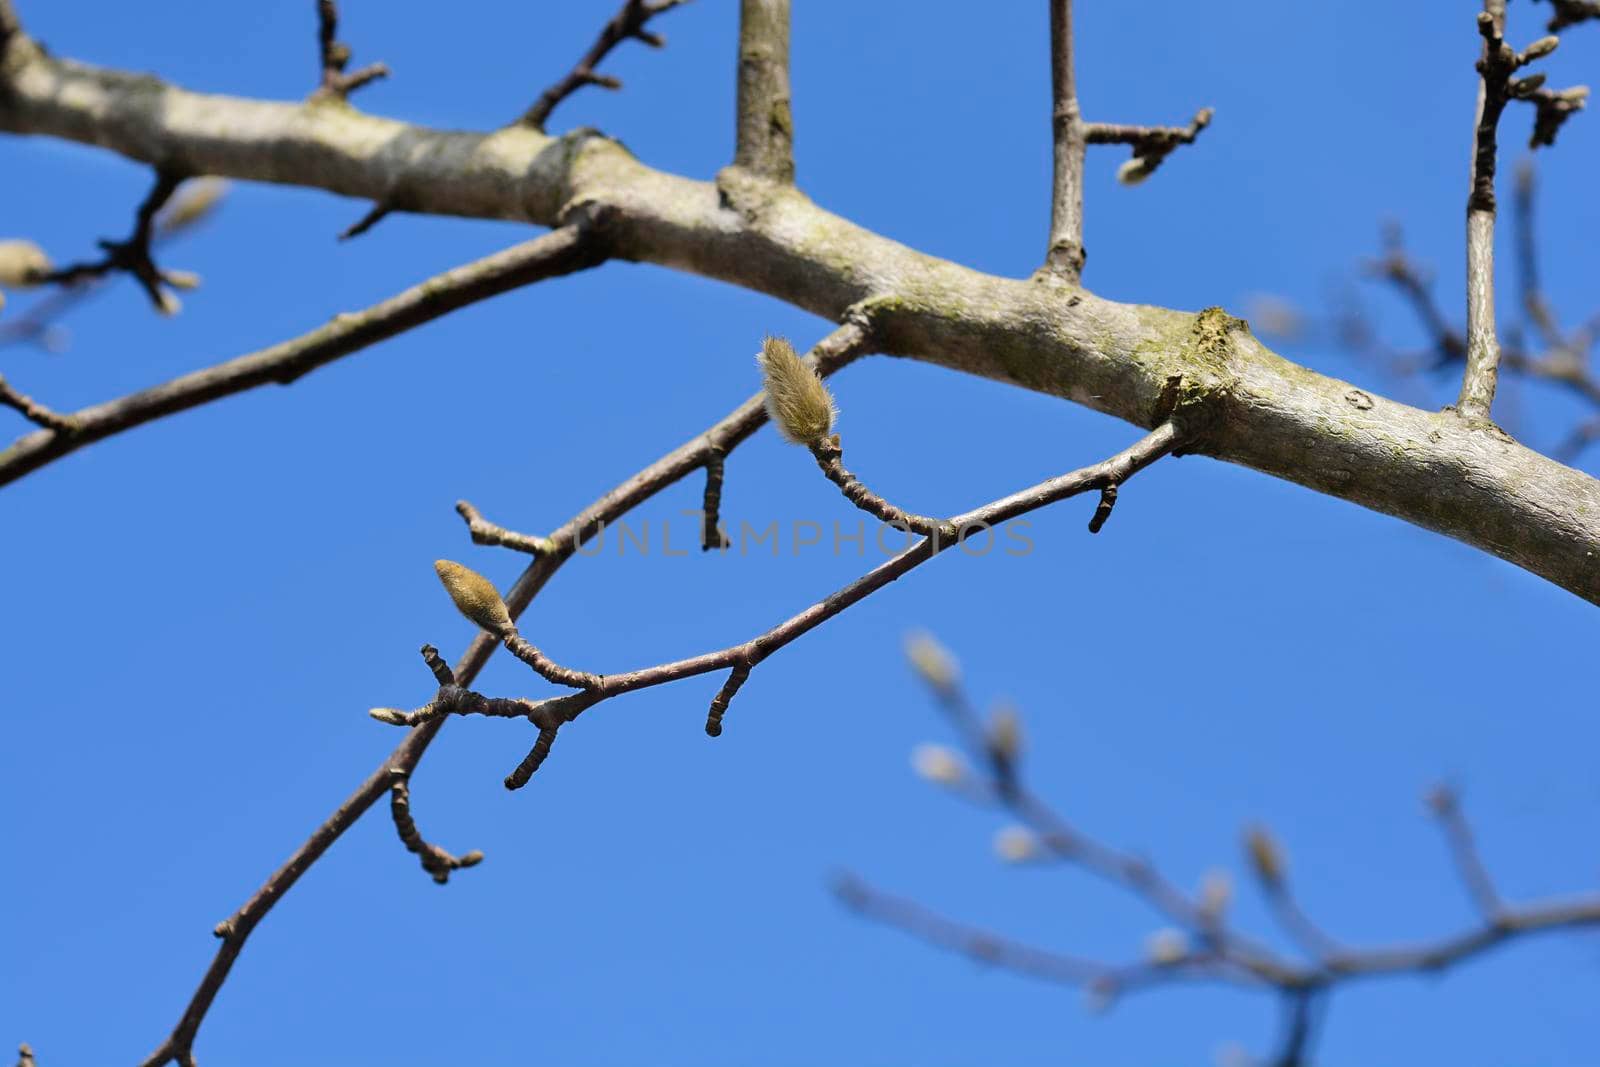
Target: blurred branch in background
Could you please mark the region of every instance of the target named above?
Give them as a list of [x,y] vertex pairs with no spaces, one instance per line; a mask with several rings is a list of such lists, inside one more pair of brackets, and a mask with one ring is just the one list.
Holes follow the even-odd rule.
[[1440,785],[1429,792],[1426,805],[1439,822],[1459,875],[1482,920],[1476,925],[1446,936],[1389,946],[1350,947],[1323,931],[1305,912],[1293,891],[1285,849],[1265,826],[1247,827],[1242,838],[1245,863],[1277,924],[1297,951],[1285,954],[1265,938],[1239,929],[1228,916],[1236,879],[1220,866],[1207,873],[1194,891],[1183,888],[1144,856],[1107,845],[1073,823],[1031,788],[1023,772],[1023,732],[1019,713],[1007,704],[981,714],[963,686],[956,659],[931,636],[919,634],[907,639],[907,656],[955,734],[958,746],[921,745],[912,753],[916,773],[966,802],[1016,820],[997,831],[995,851],[1004,862],[1080,869],[1143,901],[1162,924],[1145,936],[1141,955],[1125,960],[1101,960],[1060,953],[951,920],[912,900],[881,892],[854,875],[841,876],[835,887],[839,899],[858,914],[989,966],[1085,989],[1094,1008],[1110,1008],[1122,994],[1182,983],[1225,984],[1275,997],[1284,1017],[1279,1047],[1265,1062],[1278,1067],[1304,1067],[1309,1061],[1326,1000],[1342,986],[1366,978],[1440,973],[1510,940],[1538,932],[1600,927],[1600,889],[1572,898],[1513,903],[1501,897],[1482,859],[1454,788]]

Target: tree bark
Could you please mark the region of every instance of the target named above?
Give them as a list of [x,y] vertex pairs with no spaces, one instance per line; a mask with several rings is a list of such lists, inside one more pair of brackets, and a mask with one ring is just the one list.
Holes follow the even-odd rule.
[[1189,450],[1246,466],[1412,522],[1500,556],[1593,602],[1600,603],[1600,481],[1523,447],[1492,425],[1406,406],[1296,365],[1260,345],[1243,322],[1212,308],[1198,314],[1107,301],[1044,273],[1022,281],[987,275],[917,252],[819,208],[794,187],[730,167],[713,185],[645,167],[613,141],[589,130],[554,138],[520,125],[488,133],[441,131],[363,114],[342,102],[275,103],[188,92],[157,80],[49,57],[18,35],[3,56],[7,87],[0,95],[0,129],[98,145],[137,161],[182,172],[314,187],[378,202],[405,202],[410,211],[560,224],[577,208],[607,208],[611,255],[697,273],[771,295],[837,322],[856,304],[871,305],[882,349],[1069,399],[1149,429],[1171,416],[1192,438]]

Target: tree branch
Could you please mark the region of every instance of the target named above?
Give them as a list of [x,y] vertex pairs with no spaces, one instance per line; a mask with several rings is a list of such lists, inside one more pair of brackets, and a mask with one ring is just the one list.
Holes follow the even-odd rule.
[[1088,140],[1076,91],[1072,15],[1072,0],[1050,0],[1053,167],[1051,227],[1046,263],[1070,283],[1078,284],[1085,263],[1083,174]]
[[664,47],[664,38],[644,28],[653,18],[687,2],[687,0],[625,0],[622,8],[605,25],[596,41],[566,76],[545,90],[522,117],[521,123],[533,129],[542,131],[556,107],[569,96],[590,84],[613,90],[621,88],[621,82],[614,77],[597,73],[596,68],[616,46],[629,39],[636,39],[654,48]]
[[289,384],[316,368],[470,304],[531,283],[595,266],[608,258],[601,232],[574,223],[469,265],[453,269],[360,312],[337,316],[331,323],[299,337],[66,416],[72,424],[23,436],[0,454],[0,485],[7,484],[42,466],[94,442],[159,418],[265,384]]
[[385,63],[374,63],[349,74],[345,71],[352,57],[352,51],[347,44],[336,39],[339,14],[335,0],[317,0],[319,27],[318,40],[321,75],[319,86],[313,95],[313,99],[345,101],[351,93],[374,81],[387,77],[391,72]]
[[1155,425],[1169,400],[1180,400],[1189,417],[1211,412],[1192,448],[1418,524],[1505,558],[1593,602],[1600,596],[1600,482],[1462,420],[1397,404],[1288,362],[1258,343],[1238,320],[1111,302],[1081,290],[989,276],[921,254],[839,218],[780,186],[769,187],[746,211],[729,208],[715,187],[643,167],[614,142],[586,131],[555,140],[520,125],[486,135],[437,131],[358,113],[203,95],[43,55],[26,41],[10,50],[8,92],[0,98],[0,129],[59,136],[101,145],[139,160],[184,158],[197,172],[306,185],[376,201],[404,183],[412,211],[556,223],[571,204],[609,205],[617,210],[613,253],[741,284],[836,321],[856,303],[875,304],[885,352],[925,360],[1070,399],[1144,427]]
[[793,132],[789,71],[790,39],[790,0],[740,0],[740,11],[735,165],[770,181],[788,184],[794,182]]
[[[159,1067],[170,1062],[193,1067],[192,1047],[199,1028],[252,930],[301,876],[363,814],[390,789],[397,776],[408,778],[448,717],[440,715],[417,726],[235,914],[215,928],[223,943],[173,1031],[141,1067]],[[715,446],[728,451],[753,434],[767,420],[762,396],[748,399],[725,418],[605,494],[550,535],[551,550],[532,561],[505,594],[504,601],[513,620],[522,614],[545,584],[594,532],[703,466]],[[815,348],[811,360],[819,374],[828,375],[865,352],[872,342],[866,314],[853,315]],[[495,651],[494,636],[480,632],[448,675],[459,686],[469,686]],[[444,669],[428,657],[436,679],[443,682]]]

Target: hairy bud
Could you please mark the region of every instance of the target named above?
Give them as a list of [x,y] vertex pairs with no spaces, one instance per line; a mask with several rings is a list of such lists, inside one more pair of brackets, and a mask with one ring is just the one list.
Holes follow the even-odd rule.
[[1040,852],[1040,843],[1035,834],[1021,826],[1007,826],[996,832],[993,842],[995,853],[1004,861],[1010,863],[1024,863],[1037,857]]
[[1224,870],[1213,870],[1206,873],[1201,884],[1198,907],[1204,917],[1213,922],[1221,918],[1231,902],[1233,894],[1233,884],[1231,876]]
[[1559,37],[1551,35],[1539,39],[1530,44],[1524,51],[1521,58],[1522,63],[1532,62],[1549,55],[1555,51],[1560,43]]
[[45,252],[36,244],[26,239],[0,241],[0,285],[7,285],[16,288],[21,288],[36,284],[38,276],[48,273],[52,268],[52,264]]
[[1258,826],[1249,829],[1246,836],[1247,851],[1252,865],[1258,878],[1267,886],[1276,887],[1283,882],[1286,872],[1286,864],[1281,848],[1269,831]]
[[966,767],[959,754],[946,746],[934,744],[921,744],[914,749],[912,755],[912,765],[918,775],[933,783],[946,786],[953,786],[962,782],[966,774]]
[[177,195],[158,219],[158,226],[167,233],[173,233],[200,223],[210,216],[220,203],[228,188],[226,180],[207,178],[186,184],[182,191]]
[[757,359],[765,377],[766,409],[783,437],[790,442],[809,446],[821,443],[832,431],[837,412],[832,396],[816,373],[804,364],[788,341],[770,336],[764,339]]
[[437,574],[458,610],[482,629],[497,635],[511,629],[513,624],[506,606],[493,585],[487,579],[463,565],[447,560],[439,560],[434,564]]
[[1118,169],[1116,176],[1118,182],[1130,186],[1140,184],[1150,176],[1152,169],[1144,158],[1136,156],[1124,162]]
[[936,689],[945,690],[953,688],[959,680],[958,665],[953,655],[928,633],[920,631],[907,635],[904,646],[905,653],[912,667],[925,683]]
[[1146,956],[1153,963],[1159,966],[1172,966],[1182,962],[1189,955],[1190,949],[1188,937],[1181,931],[1175,928],[1162,928],[1147,936],[1145,943]]
[[392,725],[406,725],[406,713],[400,709],[381,707],[370,708],[368,714],[372,719]]

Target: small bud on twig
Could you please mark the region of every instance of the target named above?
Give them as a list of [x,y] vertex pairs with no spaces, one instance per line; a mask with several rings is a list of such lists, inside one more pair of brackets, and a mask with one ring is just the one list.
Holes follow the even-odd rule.
[[442,559],[436,561],[435,568],[439,578],[459,611],[482,629],[498,636],[514,627],[506,606],[493,585],[484,577],[461,564]]
[[1226,911],[1232,899],[1233,891],[1232,877],[1225,871],[1213,870],[1206,873],[1201,884],[1198,907],[1203,917],[1212,922],[1219,920]]
[[1519,61],[1524,64],[1543,58],[1553,53],[1560,44],[1560,37],[1552,35],[1537,39],[1525,49]]
[[1159,966],[1174,966],[1188,957],[1190,949],[1188,937],[1181,931],[1175,928],[1162,928],[1147,936],[1145,943],[1146,954],[1150,961]]
[[787,340],[769,336],[763,342],[758,361],[765,377],[766,405],[769,415],[786,441],[809,446],[821,443],[832,432],[836,409],[832,396],[816,373],[804,364]]
[[996,832],[993,842],[995,852],[999,858],[1008,863],[1018,864],[1027,862],[1038,857],[1040,853],[1040,844],[1036,835],[1024,827],[1018,826],[1007,826]]
[[928,633],[917,631],[907,636],[904,646],[905,653],[911,665],[924,682],[935,689],[946,690],[953,689],[959,679],[958,665],[953,655]]
[[209,178],[187,183],[157,220],[158,228],[169,235],[198,224],[208,218],[218,206],[227,191],[228,183],[222,179]]
[[37,278],[52,271],[52,263],[43,250],[35,243],[26,239],[0,241],[0,285],[22,288],[37,284]]
[[1246,838],[1247,851],[1257,877],[1267,886],[1276,887],[1282,883],[1286,872],[1286,864],[1280,847],[1269,831],[1261,826],[1249,828]]
[[966,767],[959,754],[946,746],[934,744],[921,744],[914,749],[912,755],[912,765],[918,775],[939,785],[952,786],[960,784],[966,776]]

